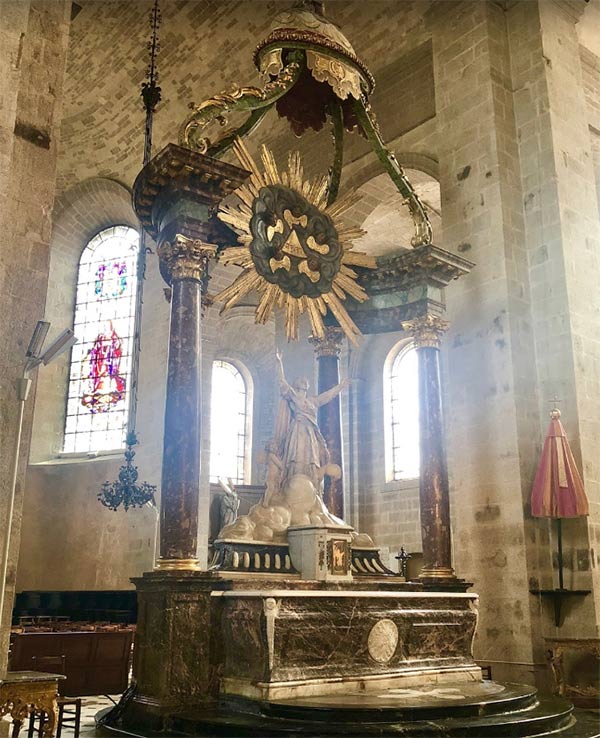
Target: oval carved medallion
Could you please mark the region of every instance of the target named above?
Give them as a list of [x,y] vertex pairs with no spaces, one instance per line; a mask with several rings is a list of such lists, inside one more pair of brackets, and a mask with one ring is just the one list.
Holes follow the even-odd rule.
[[395,652],[398,644],[398,629],[395,623],[389,619],[380,619],[372,628],[368,637],[368,650],[371,657],[376,661],[380,663],[387,663],[391,659]]

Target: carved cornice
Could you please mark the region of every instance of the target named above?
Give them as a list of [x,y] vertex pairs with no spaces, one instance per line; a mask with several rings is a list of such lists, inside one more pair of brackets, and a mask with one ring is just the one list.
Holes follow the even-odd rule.
[[403,330],[412,336],[417,349],[426,347],[439,348],[442,336],[449,327],[449,323],[438,316],[429,314],[424,316],[408,321],[402,323]]
[[377,262],[377,269],[361,274],[360,283],[370,295],[380,292],[396,291],[400,288],[405,288],[419,284],[425,284],[440,288],[447,286],[451,281],[469,273],[474,266],[474,263],[436,246],[429,244],[412,249],[393,257],[378,257]]
[[133,205],[144,229],[157,241],[160,224],[156,223],[153,214],[158,197],[164,197],[166,192],[173,200],[187,200],[202,204],[211,208],[216,206],[221,200],[240,186],[249,177],[249,172],[237,167],[171,143],[152,159],[138,174],[133,187]]
[[[403,322],[428,314],[444,314],[444,305],[429,298],[425,298],[403,304],[375,309],[365,308],[362,304],[355,309],[349,311],[350,316],[363,335],[373,335],[398,331]],[[369,306],[370,301],[364,304]]]
[[208,260],[216,254],[216,246],[197,240],[190,239],[178,234],[172,241],[165,241],[158,247],[157,251],[161,264],[161,271],[168,281],[187,279],[201,281],[207,270]]
[[315,335],[311,335],[308,340],[311,345],[313,345],[317,358],[328,356],[333,356],[337,357],[340,355],[342,343],[345,335],[341,328],[332,326],[325,326],[325,335],[321,337]]

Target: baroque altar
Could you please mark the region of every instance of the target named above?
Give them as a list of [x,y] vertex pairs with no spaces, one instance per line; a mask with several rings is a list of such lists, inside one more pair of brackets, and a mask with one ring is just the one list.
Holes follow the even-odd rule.
[[[257,48],[255,62],[265,77],[264,88],[244,87],[217,95],[196,107],[182,127],[179,144],[170,144],[146,165],[134,184],[134,206],[144,228],[157,241],[161,272],[171,291],[167,391],[160,509],[160,554],[154,570],[135,580],[139,615],[133,672],[135,683],[105,723],[129,734],[173,730],[192,735],[484,735],[540,735],[540,726],[559,731],[572,726],[571,709],[565,701],[542,705],[533,688],[485,683],[471,651],[477,623],[477,598],[452,567],[449,493],[441,399],[439,348],[445,330],[443,288],[475,265],[434,245],[427,214],[398,162],[384,144],[369,102],[374,79],[339,29],[325,19],[321,2],[304,2],[275,20],[271,33]],[[259,294],[255,320],[263,324],[275,310],[283,313],[288,340],[296,340],[299,320],[309,320],[318,367],[317,392],[303,379],[288,381],[278,355],[280,404],[273,436],[267,448],[266,489],[262,500],[220,530],[211,567],[204,571],[197,557],[200,450],[200,379],[202,303],[210,266],[215,258],[242,269],[232,284],[212,299],[228,309],[252,290]],[[417,579],[407,582],[383,566],[376,543],[344,521],[340,407],[339,349],[344,338],[356,343],[362,332],[403,331],[414,340],[419,359],[420,445],[422,468],[419,488],[424,565]],[[344,130],[363,133],[411,212],[416,231],[410,248],[392,259],[376,260],[352,249],[361,232],[338,219],[356,200],[352,192],[339,196]],[[307,182],[298,154],[290,154],[287,172],[280,172],[271,152],[264,147],[260,167],[241,140],[274,107],[297,134],[330,121],[334,136],[334,163],[326,176]],[[210,128],[240,113],[247,116],[242,124],[211,139]],[[219,156],[234,149],[241,167],[222,162]]]

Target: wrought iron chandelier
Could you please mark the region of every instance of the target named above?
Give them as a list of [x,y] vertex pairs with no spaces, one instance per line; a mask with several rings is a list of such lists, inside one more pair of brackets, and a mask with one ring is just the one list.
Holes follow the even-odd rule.
[[[138,286],[136,298],[136,311],[132,365],[133,386],[129,418],[129,431],[126,438],[125,464],[121,466],[116,481],[104,483],[97,497],[101,504],[115,512],[122,505],[126,512],[130,507],[141,507],[148,503],[155,505],[156,485],[152,485],[147,482],[138,483],[138,469],[133,463],[135,455],[133,448],[138,442],[135,430],[137,413],[139,362],[141,346],[141,323],[143,299],[143,286],[145,278],[147,248],[145,242],[145,231],[141,228],[138,261]],[[160,48],[158,41],[158,31],[161,21],[159,0],[155,0],[149,16],[151,37],[147,45],[150,55],[146,78],[141,87],[141,95],[146,113],[143,164],[146,165],[151,158],[153,117],[156,108],[161,99],[161,89],[158,85],[159,78],[156,61]]]

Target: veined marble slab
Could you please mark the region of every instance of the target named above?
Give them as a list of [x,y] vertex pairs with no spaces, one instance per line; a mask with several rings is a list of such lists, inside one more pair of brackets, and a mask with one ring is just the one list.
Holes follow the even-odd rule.
[[477,623],[476,594],[451,592],[406,592],[254,589],[212,592],[210,597],[221,598],[221,631],[224,658],[220,692],[258,699],[281,699],[293,696],[321,695],[448,681],[480,681],[482,673],[472,657],[472,643]]

